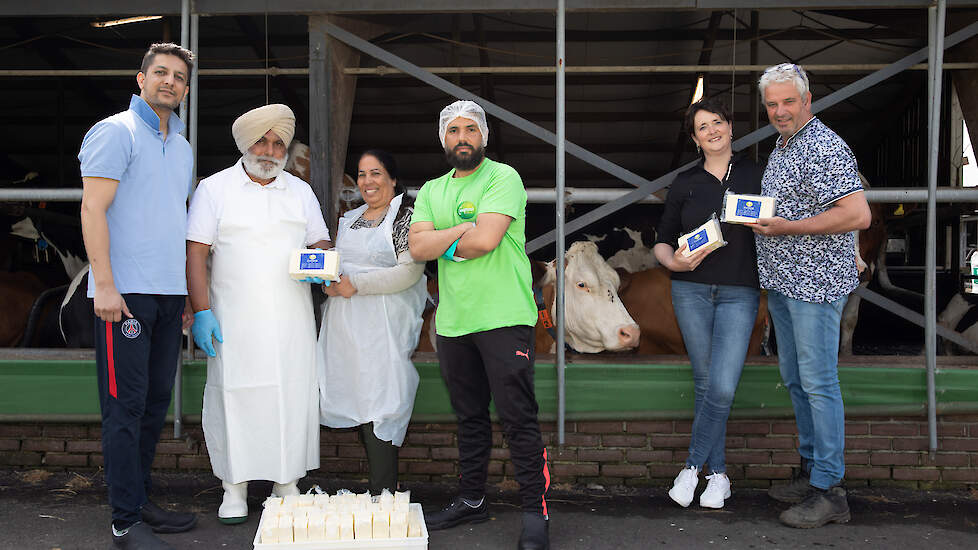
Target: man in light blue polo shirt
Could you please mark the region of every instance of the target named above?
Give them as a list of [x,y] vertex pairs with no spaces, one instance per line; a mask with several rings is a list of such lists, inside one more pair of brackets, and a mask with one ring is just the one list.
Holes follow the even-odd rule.
[[151,485],[150,472],[171,395],[180,345],[187,293],[185,271],[186,202],[192,185],[193,155],[189,144],[180,133],[185,126],[173,112],[186,95],[194,55],[176,44],[153,44],[146,53],[136,80],[141,93],[131,99],[129,109],[98,122],[86,133],[79,155],[83,185],[81,216],[83,235],[90,265],[88,296],[94,298],[96,357],[102,420],[102,446],[112,514],[113,546],[128,549],[162,549],[171,547],[153,534],[187,531],[197,523],[195,514],[166,511],[147,500]]

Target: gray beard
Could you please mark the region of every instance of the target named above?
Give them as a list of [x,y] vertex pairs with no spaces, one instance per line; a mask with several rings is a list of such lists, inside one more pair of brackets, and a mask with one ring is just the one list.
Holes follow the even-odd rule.
[[[242,156],[242,161],[246,172],[255,177],[262,179],[274,179],[283,171],[288,159],[288,153],[281,159],[269,156],[260,156],[247,152]],[[261,161],[270,161],[274,163],[272,166],[268,167]]]

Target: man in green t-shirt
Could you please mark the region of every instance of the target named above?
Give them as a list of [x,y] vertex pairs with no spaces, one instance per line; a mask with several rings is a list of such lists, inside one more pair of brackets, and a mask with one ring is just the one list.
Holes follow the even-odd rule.
[[440,112],[439,134],[447,160],[454,168],[445,175],[426,182],[417,195],[409,236],[410,252],[416,261],[438,260],[439,303],[435,319],[439,362],[457,418],[460,477],[459,496],[443,510],[425,515],[429,531],[488,520],[485,488],[493,439],[488,406],[492,399],[506,434],[522,500],[523,526],[518,548],[525,550],[549,549],[546,492],[549,482],[545,448],[540,434],[533,381],[535,307],[529,261],[525,252],[525,219],[526,193],[519,175],[512,167],[484,158],[489,131],[483,109],[472,101],[457,101]]

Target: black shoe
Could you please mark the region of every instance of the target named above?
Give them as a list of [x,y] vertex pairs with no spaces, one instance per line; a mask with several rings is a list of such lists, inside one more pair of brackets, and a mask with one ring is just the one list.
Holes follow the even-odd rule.
[[549,520],[540,513],[532,513],[524,512],[522,515],[522,530],[518,546],[518,550],[549,550]]
[[450,528],[461,524],[472,523],[480,523],[489,520],[487,503],[485,497],[479,506],[473,507],[465,503],[461,497],[456,497],[448,506],[439,511],[428,514],[425,517],[427,529],[433,531]]
[[780,520],[783,524],[797,528],[816,528],[831,522],[840,523],[847,523],[850,519],[850,513],[847,501],[845,489],[839,486],[835,486],[825,491],[813,488],[806,499],[785,511],[780,516]]
[[113,533],[113,548],[129,550],[174,550],[174,548],[157,537],[148,525],[142,522],[138,522],[128,528],[124,534],[120,536]]
[[172,512],[161,508],[151,501],[147,501],[143,506],[141,512],[141,516],[144,523],[151,527],[153,532],[160,533],[178,533],[187,531],[191,529],[196,525],[197,519],[195,513]]
[[800,503],[808,496],[811,489],[810,480],[810,475],[811,463],[802,457],[800,467],[795,476],[789,483],[781,485],[773,486],[768,490],[768,495],[775,500],[786,503],[795,504]]

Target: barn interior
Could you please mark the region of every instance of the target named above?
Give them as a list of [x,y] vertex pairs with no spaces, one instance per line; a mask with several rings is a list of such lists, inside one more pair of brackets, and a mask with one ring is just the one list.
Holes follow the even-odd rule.
[[[310,182],[327,208],[327,221],[335,227],[336,209],[352,190],[341,174],[354,174],[359,152],[373,147],[391,151],[400,163],[402,183],[415,188],[447,170],[436,136],[437,114],[453,98],[317,30],[325,20],[440,76],[548,130],[556,130],[555,17],[549,2],[473,2],[473,8],[429,0],[409,3],[332,1],[327,7],[303,0],[225,2],[198,0],[191,8],[199,18],[196,37],[199,74],[195,120],[198,177],[205,177],[238,160],[229,127],[238,114],[265,103],[286,103],[297,113],[297,139],[313,146],[327,124],[328,170],[313,170]],[[858,0],[812,8],[812,2],[712,2],[716,9],[687,9],[695,5],[681,2],[569,2],[566,23],[566,139],[651,181],[694,159],[697,153],[680,123],[701,78],[704,96],[719,96],[732,108],[736,138],[768,124],[755,86],[761,67],[789,61],[808,67],[816,101],[928,45],[926,2]],[[86,3],[59,1],[4,4],[1,8],[0,122],[10,141],[0,152],[0,189],[79,189],[77,151],[91,124],[124,108],[136,89],[135,76],[143,51],[154,41],[181,41],[180,2],[95,0]],[[817,115],[852,147],[863,175],[873,188],[927,188],[927,67],[917,65],[826,109]],[[8,227],[26,217],[58,248],[83,257],[77,201],[10,200],[2,201],[2,270],[35,272],[48,288],[66,284],[70,278],[56,255],[30,240],[11,235]],[[943,78],[938,186],[964,187],[965,149],[971,149],[961,121],[971,122],[978,136],[978,43],[973,38],[946,50]],[[888,239],[882,246],[892,284],[908,291],[890,296],[913,310],[922,311],[926,207],[918,202],[881,203]],[[973,201],[938,203],[938,309],[961,287],[961,269],[976,241]],[[555,187],[555,148],[533,135],[493,118],[487,155],[517,168],[529,190]],[[856,334],[856,353],[921,353],[924,330],[871,304],[864,304]],[[651,234],[662,208],[654,201],[633,206],[568,236],[568,243],[627,224]],[[630,184],[568,154],[565,183],[568,188],[630,190]],[[554,228],[554,204],[534,203],[528,209],[528,241]],[[948,35],[978,20],[975,2],[951,2],[946,16]],[[774,143],[770,136],[748,150],[763,162]],[[593,209],[597,204],[581,202],[568,206],[568,220]],[[551,260],[556,251],[551,244],[534,253],[536,259]],[[105,23],[137,16],[160,17],[114,25]],[[327,90],[316,84],[325,67]]]

